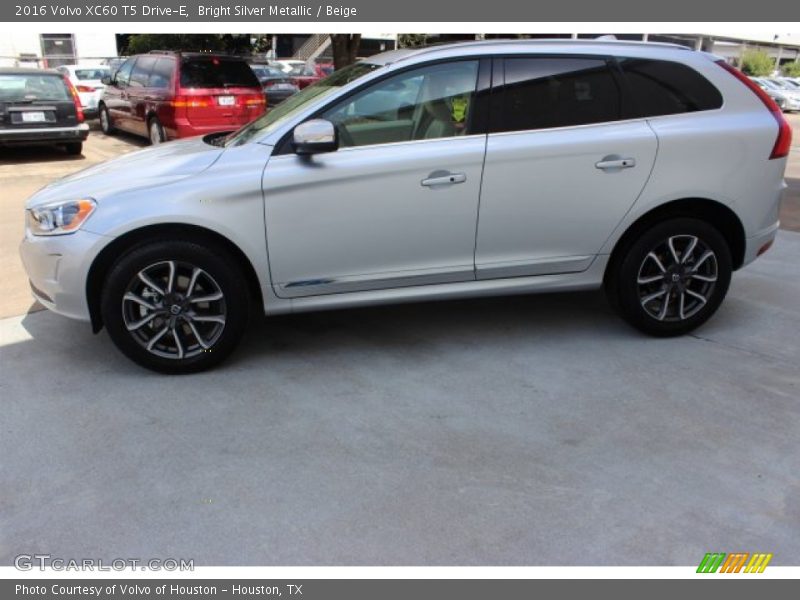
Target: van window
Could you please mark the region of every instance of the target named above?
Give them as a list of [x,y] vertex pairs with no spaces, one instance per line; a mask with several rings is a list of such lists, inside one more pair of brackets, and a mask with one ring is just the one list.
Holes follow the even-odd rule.
[[628,83],[635,106],[640,116],[657,116],[715,109],[722,107],[722,97],[719,91],[706,79],[692,68],[677,62],[636,58],[624,58],[619,61]]
[[169,58],[159,58],[156,63],[150,75],[149,83],[149,87],[159,89],[165,89],[170,87],[175,64],[173,59]]
[[127,60],[121,65],[114,75],[115,84],[120,87],[124,87],[128,85],[130,77],[136,59],[135,57]]
[[492,123],[493,131],[517,131],[581,125],[621,119],[621,96],[619,87],[605,60],[601,58],[558,58],[536,57],[532,58],[509,58],[504,61],[505,81],[501,91],[502,112],[498,123]]
[[129,83],[130,87],[147,87],[151,70],[156,60],[155,58],[148,56],[143,56],[138,58],[132,72]]
[[214,88],[237,87],[260,87],[259,81],[248,64],[242,60],[234,60],[209,56],[211,57],[197,57],[185,58],[181,64],[181,73],[180,82],[182,88]]

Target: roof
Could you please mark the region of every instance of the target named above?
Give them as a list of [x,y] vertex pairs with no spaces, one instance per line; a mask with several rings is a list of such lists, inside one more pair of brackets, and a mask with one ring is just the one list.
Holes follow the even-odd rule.
[[25,67],[0,67],[0,74],[6,75],[15,74],[45,74],[61,76],[61,73],[53,69],[44,69]]
[[402,61],[414,57],[440,54],[447,55],[455,51],[461,52],[473,50],[479,54],[486,54],[551,48],[556,49],[566,47],[581,47],[582,50],[600,52],[611,49],[630,47],[641,49],[653,50],[658,49],[692,51],[688,48],[677,44],[653,42],[600,39],[591,39],[542,38],[538,39],[500,39],[482,40],[437,44],[426,46],[393,50],[369,57],[366,61],[376,64],[386,65]]

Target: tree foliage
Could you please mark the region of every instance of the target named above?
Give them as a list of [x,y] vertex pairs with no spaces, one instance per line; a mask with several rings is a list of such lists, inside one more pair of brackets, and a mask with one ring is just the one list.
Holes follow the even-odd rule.
[[759,77],[770,76],[775,68],[775,61],[763,50],[748,49],[743,52],[741,58],[741,70],[747,75]]
[[781,71],[784,76],[791,77],[800,77],[800,62],[790,62],[783,65],[782,64]]

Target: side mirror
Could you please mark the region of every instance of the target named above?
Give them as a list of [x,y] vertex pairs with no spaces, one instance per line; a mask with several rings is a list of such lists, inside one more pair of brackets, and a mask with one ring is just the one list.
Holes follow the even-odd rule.
[[336,151],[339,145],[338,132],[334,124],[328,120],[322,119],[313,119],[297,125],[293,132],[293,147],[296,154],[301,155],[310,155],[318,153],[331,152]]
[[101,78],[101,83],[107,86],[112,84],[112,80],[111,76],[107,75],[106,75]]

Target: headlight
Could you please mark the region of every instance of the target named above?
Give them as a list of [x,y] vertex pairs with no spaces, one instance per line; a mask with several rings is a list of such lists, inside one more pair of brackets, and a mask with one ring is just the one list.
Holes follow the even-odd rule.
[[84,199],[52,203],[32,208],[27,210],[27,226],[33,235],[60,235],[72,233],[77,230],[95,209],[96,205],[95,201],[89,197]]

